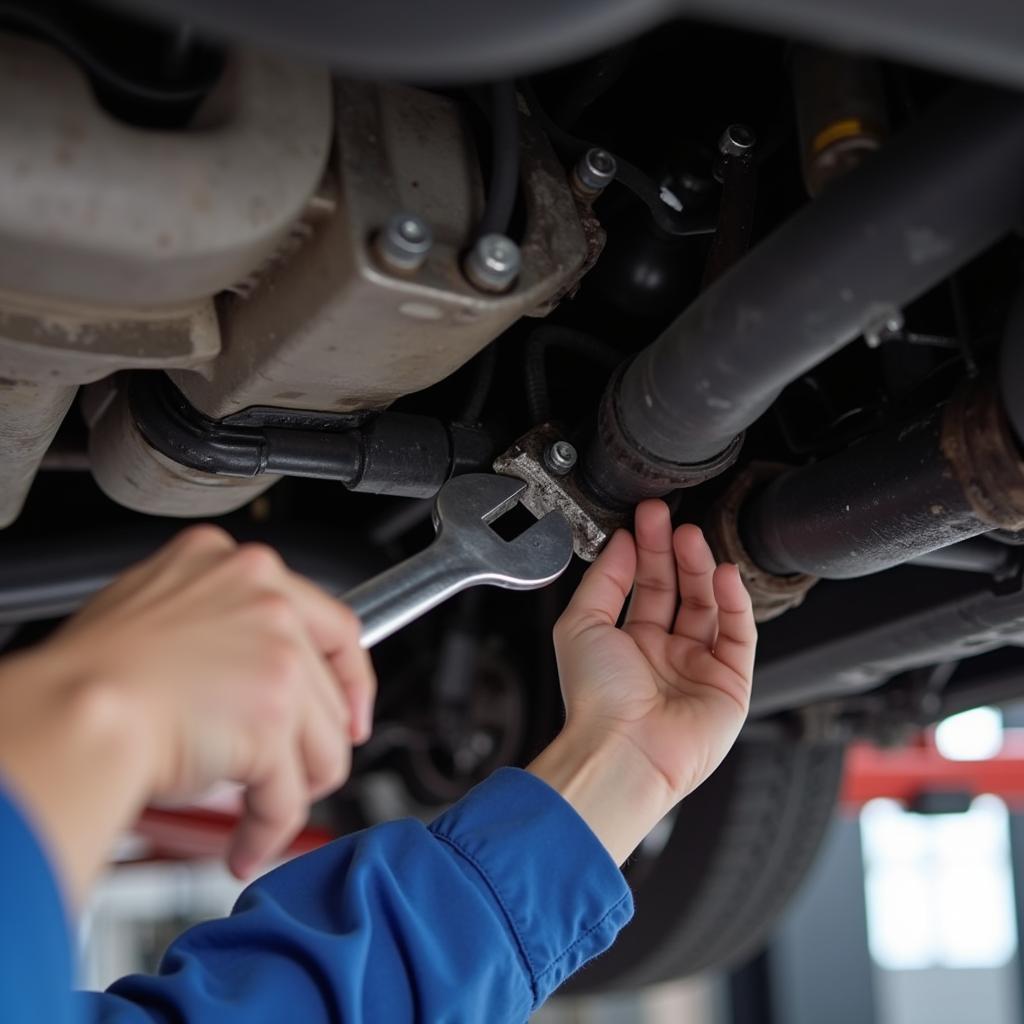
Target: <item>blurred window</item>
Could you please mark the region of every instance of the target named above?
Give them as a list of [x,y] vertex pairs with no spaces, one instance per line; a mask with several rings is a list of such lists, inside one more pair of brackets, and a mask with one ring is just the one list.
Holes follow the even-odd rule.
[[885,970],[936,968],[993,968],[1005,965],[1016,953],[1017,939],[1008,814],[1005,804],[994,795],[976,797],[966,814],[921,815],[905,811],[897,802],[881,799],[872,801],[862,810],[861,821],[869,942],[872,959]]

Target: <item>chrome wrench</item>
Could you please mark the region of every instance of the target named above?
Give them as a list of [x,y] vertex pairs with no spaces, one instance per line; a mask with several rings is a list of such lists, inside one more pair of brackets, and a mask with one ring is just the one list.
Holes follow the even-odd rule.
[[505,541],[490,526],[514,506],[527,487],[525,481],[501,475],[469,474],[452,478],[439,490],[432,515],[437,537],[429,547],[348,592],[342,599],[355,611],[362,623],[361,645],[371,647],[461,591],[481,584],[514,590],[528,590],[543,587],[558,578],[568,565],[573,553],[573,536],[568,522],[560,512],[551,511],[512,540]]

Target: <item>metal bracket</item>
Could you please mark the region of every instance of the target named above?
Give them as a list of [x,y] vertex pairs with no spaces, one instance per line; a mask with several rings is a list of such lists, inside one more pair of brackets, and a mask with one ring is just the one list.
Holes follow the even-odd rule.
[[558,475],[550,471],[545,461],[545,453],[555,442],[564,440],[564,434],[553,424],[547,423],[536,427],[518,440],[494,461],[493,466],[496,472],[516,477],[525,481],[528,487],[519,501],[538,518],[554,510],[560,511],[567,519],[572,530],[574,551],[582,559],[589,562],[594,560],[617,528],[628,526],[631,513],[627,510],[609,510],[599,505],[577,482],[578,469],[566,475]]

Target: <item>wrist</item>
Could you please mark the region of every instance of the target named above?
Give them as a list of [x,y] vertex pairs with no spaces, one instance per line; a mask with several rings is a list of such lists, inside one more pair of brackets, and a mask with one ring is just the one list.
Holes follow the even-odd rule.
[[73,902],[78,903],[105,861],[111,844],[122,830],[130,825],[148,793],[149,736],[142,724],[131,692],[92,674],[74,652],[54,643],[7,660],[3,666],[4,701],[0,705],[0,774],[22,802],[48,848]]
[[679,799],[663,776],[655,769],[642,751],[629,739],[615,732],[589,729],[570,723],[526,769],[557,791],[583,818],[616,863],[620,866]]

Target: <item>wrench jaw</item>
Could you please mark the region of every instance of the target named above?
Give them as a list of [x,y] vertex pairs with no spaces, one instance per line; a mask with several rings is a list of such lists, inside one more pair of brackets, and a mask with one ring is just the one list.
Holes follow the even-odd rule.
[[517,564],[520,571],[506,582],[496,584],[508,589],[523,590],[535,589],[548,585],[559,577],[569,565],[573,554],[573,533],[567,520],[560,511],[550,511],[513,541],[500,543],[517,548]]
[[474,473],[448,481],[438,496],[433,514],[437,534],[432,545],[351,591],[344,597],[363,622],[362,647],[370,647],[458,593],[473,586],[487,584],[510,590],[533,590],[554,581],[568,565],[573,553],[573,533],[561,512],[552,511],[509,542],[505,540],[488,525],[514,505],[527,486],[519,479]]
[[573,547],[572,531],[565,517],[558,511],[549,512],[512,540],[505,540],[488,525],[513,508],[526,491],[527,484],[518,478],[489,474],[470,474],[451,479],[440,492],[434,508],[434,519],[438,545],[449,565],[458,565],[465,587],[486,584],[514,590],[529,590],[544,586],[558,578],[571,561]]
[[432,513],[435,530],[440,532],[443,524],[460,529],[479,529],[479,523],[490,524],[512,509],[526,490],[526,482],[513,477],[482,473],[465,475],[451,478],[438,493]]

